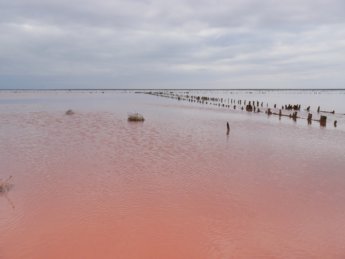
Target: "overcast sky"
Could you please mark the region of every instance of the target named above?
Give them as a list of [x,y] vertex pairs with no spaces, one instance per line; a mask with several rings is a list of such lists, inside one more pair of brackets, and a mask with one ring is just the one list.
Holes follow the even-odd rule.
[[61,0],[57,1],[41,0],[0,0],[0,88],[215,88],[345,88],[345,0],[216,0],[212,1],[196,0],[139,0]]

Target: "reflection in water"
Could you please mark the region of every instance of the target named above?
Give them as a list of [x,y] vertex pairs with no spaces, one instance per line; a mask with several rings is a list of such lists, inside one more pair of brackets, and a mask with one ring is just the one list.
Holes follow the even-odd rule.
[[[271,122],[265,118],[255,120],[247,114],[236,114],[175,106],[165,107],[152,97],[117,95],[110,100],[94,98],[104,106],[87,107],[91,102],[76,98],[67,105],[39,108],[33,104],[24,111],[15,113],[2,110],[0,117],[2,128],[0,132],[0,173],[7,172],[16,178],[16,188],[8,192],[16,205],[15,211],[0,202],[0,243],[1,259],[26,258],[342,258],[345,253],[345,180],[343,176],[345,156],[343,131],[323,129]],[[145,123],[127,123],[127,111],[138,110],[145,115]],[[231,133],[224,138],[226,121],[231,125]],[[66,107],[72,107],[75,112],[72,116],[65,116]],[[126,98],[134,98],[130,104]]]
[[6,199],[8,203],[12,208],[13,209],[15,209],[15,206],[12,200],[8,197],[7,193],[0,193],[0,197],[2,197]]

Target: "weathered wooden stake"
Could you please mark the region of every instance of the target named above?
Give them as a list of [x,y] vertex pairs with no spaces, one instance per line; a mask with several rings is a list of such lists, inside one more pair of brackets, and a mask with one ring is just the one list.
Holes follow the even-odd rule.
[[267,110],[267,114],[270,115],[272,114],[271,109],[269,107]]
[[308,116],[307,120],[309,125],[310,124],[312,123],[312,113],[309,113]]
[[324,126],[326,126],[327,116],[321,115],[320,118],[320,126],[326,127]]
[[248,103],[250,104],[246,105],[246,111],[248,112],[252,112],[253,110],[253,108],[250,102]]

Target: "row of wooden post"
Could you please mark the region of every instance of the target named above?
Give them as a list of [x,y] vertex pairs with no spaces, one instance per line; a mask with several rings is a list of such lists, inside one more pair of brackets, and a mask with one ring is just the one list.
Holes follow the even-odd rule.
[[[248,112],[261,113],[260,107],[263,108],[264,106],[264,102],[254,101],[238,100],[231,98],[210,97],[206,96],[200,96],[190,95],[188,91],[183,94],[180,94],[173,92],[162,91],[158,92],[153,92],[149,91],[151,92],[146,92],[147,94],[175,99],[180,101],[197,102],[197,103],[214,105],[220,107],[237,109],[237,105],[241,107],[241,110],[244,110],[244,105],[246,111]],[[283,116],[291,118],[296,121],[298,117],[298,113],[301,109],[301,104],[293,104],[295,105],[288,104],[283,106],[279,109],[279,113],[272,112],[267,103],[266,104],[266,108],[267,108],[265,112],[268,116],[273,115],[278,115],[279,119]],[[319,120],[313,120],[319,122],[321,127],[325,127],[327,122],[327,116],[321,115]],[[308,113],[307,121],[309,125],[313,122],[312,116],[314,116],[310,112],[310,105],[305,109]],[[319,105],[316,113],[326,113],[335,114],[335,111],[321,111]],[[282,113],[282,110],[292,110],[293,112],[287,115]],[[334,127],[337,127],[337,122],[335,119],[334,123]],[[274,104],[274,108],[276,109],[278,105]]]

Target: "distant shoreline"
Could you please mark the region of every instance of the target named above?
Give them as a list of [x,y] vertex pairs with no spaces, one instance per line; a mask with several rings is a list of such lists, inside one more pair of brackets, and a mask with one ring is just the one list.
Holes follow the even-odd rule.
[[139,88],[133,89],[113,89],[105,88],[107,89],[97,88],[87,88],[83,89],[79,88],[73,89],[66,88],[56,89],[23,89],[17,88],[19,89],[0,89],[0,91],[154,91],[152,90],[157,91],[157,90],[162,91],[345,91],[345,88],[332,88],[328,89],[324,88],[314,88],[316,89],[310,88],[297,89],[291,88],[242,88],[238,88],[216,89],[206,89],[190,88],[186,89],[174,88],[169,89],[159,88],[151,88],[143,89]]

